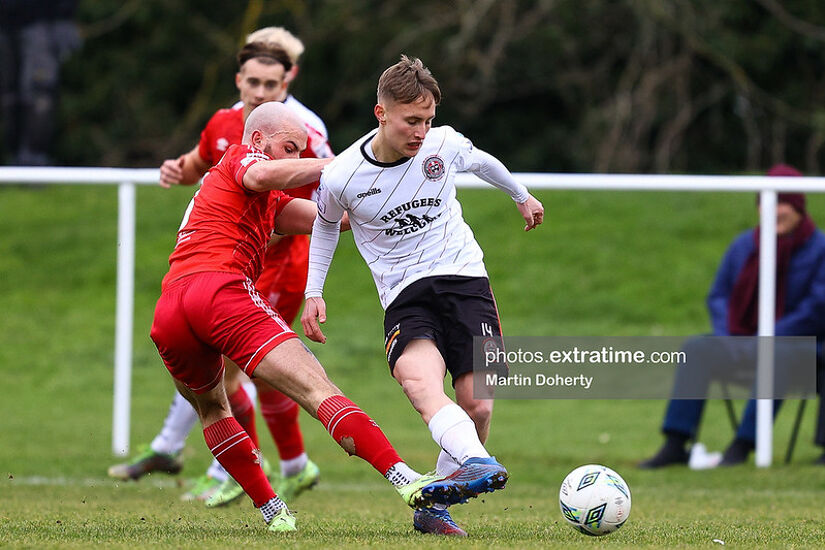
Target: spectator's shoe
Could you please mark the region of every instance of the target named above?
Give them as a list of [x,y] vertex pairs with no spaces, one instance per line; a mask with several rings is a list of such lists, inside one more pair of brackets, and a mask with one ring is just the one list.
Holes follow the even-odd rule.
[[397,486],[396,489],[402,498],[411,508],[418,509],[431,507],[436,504],[453,505],[467,500],[465,489],[459,483],[431,473],[421,476],[418,480],[402,486]]
[[268,524],[267,530],[271,532],[292,532],[297,531],[296,524],[296,519],[285,506],[275,516]]
[[215,478],[207,474],[204,474],[196,480],[192,488],[181,496],[181,501],[206,501],[216,492],[221,485],[221,482]]
[[243,489],[230,475],[217,489],[205,502],[206,507],[212,508],[226,505],[239,498],[245,494]]
[[689,460],[690,455],[683,445],[676,445],[666,442],[654,456],[638,464],[638,467],[642,469],[655,469],[672,465],[687,465]]
[[742,439],[736,438],[725,451],[719,466],[733,466],[745,463],[748,459],[750,453],[754,447],[753,443]]
[[180,452],[172,454],[157,453],[148,446],[141,447],[141,452],[129,462],[111,466],[108,470],[108,475],[113,478],[124,480],[137,480],[147,474],[154,472],[161,472],[169,474],[177,474],[181,471],[183,462]]
[[445,479],[459,484],[462,489],[464,498],[459,502],[466,502],[468,498],[472,498],[482,493],[491,492],[505,488],[509,475],[507,470],[493,457],[474,457],[467,460],[452,474]]
[[451,517],[447,509],[426,508],[424,509],[415,510],[413,518],[413,525],[415,530],[422,533],[440,535],[451,536],[466,537],[467,533],[456,524]]
[[320,471],[317,465],[309,459],[304,468],[298,473],[292,476],[282,477],[277,485],[276,494],[285,502],[290,503],[304,492],[312,488],[318,483],[320,476]]
[[823,453],[814,463],[814,464],[819,465],[825,465],[825,453]]

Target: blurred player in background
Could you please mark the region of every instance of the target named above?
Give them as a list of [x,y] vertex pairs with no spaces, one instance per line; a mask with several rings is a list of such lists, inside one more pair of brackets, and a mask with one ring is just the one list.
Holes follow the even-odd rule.
[[[301,153],[304,158],[324,158],[333,156],[327,141],[327,130],[320,118],[288,93],[289,84],[298,73],[297,61],[305,49],[300,41],[282,27],[268,27],[251,34],[239,55],[239,70],[235,78],[241,100],[231,108],[215,112],[202,133],[200,142],[192,151],[162,163],[160,185],[195,184],[209,167],[216,164],[229,146],[240,142],[244,122],[254,107],[268,101],[282,101],[301,117],[307,125],[308,147]],[[306,454],[298,421],[298,404],[261,381],[256,381],[263,416],[277,446],[281,462],[281,479],[277,486],[279,495],[286,501],[291,501],[318,481],[320,474],[318,467]],[[267,250],[263,273],[255,284],[288,324],[292,324],[301,306],[307,273],[308,239],[307,235],[274,236]],[[181,469],[180,454],[188,434],[197,420],[197,414],[183,397],[176,394],[161,431],[146,450],[130,462],[110,468],[110,475],[124,479],[136,479],[153,471],[176,473]],[[225,504],[244,494],[241,488],[215,460],[208,470],[182,498],[189,500],[202,500],[211,507]],[[239,370],[231,365],[226,373],[230,401],[238,410],[242,425],[254,431],[254,386],[240,384]],[[310,198],[318,185],[314,183],[286,192],[292,196]]]
[[184,216],[157,304],[150,335],[179,392],[197,409],[205,439],[213,455],[240,485],[262,514],[270,532],[296,531],[295,518],[271,487],[262,468],[260,453],[254,441],[231,414],[224,383],[224,356],[231,358],[250,377],[261,378],[289,395],[322,424],[346,452],[366,460],[390,482],[409,507],[423,507],[454,503],[476,495],[471,485],[437,476],[418,474],[403,462],[374,420],[351,401],[329,380],[322,366],[254,286],[262,268],[265,249],[273,230],[280,233],[309,232],[318,209],[313,201],[288,196],[278,190],[308,184],[317,179],[329,159],[299,159],[308,141],[304,120],[280,102],[266,102],[257,107],[246,120],[241,145],[231,145],[218,164],[209,171]]
[[[448,126],[430,128],[442,95],[435,79],[419,60],[402,56],[401,61],[386,70],[378,82],[378,103],[374,109],[379,128],[358,140],[323,171],[310,249],[310,267],[302,325],[308,338],[323,343],[326,339],[317,323],[327,321],[322,289],[338,239],[338,227],[344,213],[348,213],[356,245],[371,270],[385,314],[385,349],[391,372],[441,448],[436,470],[439,475],[450,475],[462,466],[475,468],[486,492],[503,488],[509,474],[483,447],[489,433],[493,399],[476,399],[473,393],[473,337],[501,338],[498,313],[482,259],[483,255],[463,217],[455,193],[454,179],[456,172],[469,171],[510,195],[527,224],[525,231],[542,224],[544,209],[495,157],[473,147],[470,141]],[[466,532],[455,524],[446,507],[416,510],[413,522],[415,529],[426,533],[466,536]],[[446,395],[443,384],[447,370],[451,373],[457,404]]]

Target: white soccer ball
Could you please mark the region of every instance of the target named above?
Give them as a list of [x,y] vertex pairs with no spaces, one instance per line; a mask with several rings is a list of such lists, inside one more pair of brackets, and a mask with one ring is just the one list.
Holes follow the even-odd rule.
[[631,509],[631,495],[627,484],[614,470],[601,465],[591,464],[578,467],[566,476],[561,486],[559,497],[561,512],[567,522],[582,533],[587,535],[600,536],[614,532],[626,522]]

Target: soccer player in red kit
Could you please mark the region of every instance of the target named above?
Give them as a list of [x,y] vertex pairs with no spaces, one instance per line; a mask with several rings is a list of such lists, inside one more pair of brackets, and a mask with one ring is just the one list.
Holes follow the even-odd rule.
[[295,187],[317,180],[328,159],[298,159],[307,142],[306,129],[300,118],[279,102],[268,102],[255,109],[246,120],[242,144],[230,147],[220,162],[209,171],[184,216],[155,312],[151,336],[178,389],[198,411],[207,444],[216,458],[252,499],[271,531],[295,531],[295,520],[283,501],[276,496],[260,465],[259,451],[231,413],[223,382],[224,356],[231,358],[249,376],[259,377],[291,397],[323,424],[335,441],[347,451],[367,461],[388,479],[413,509],[460,502],[476,494],[456,476],[449,478],[418,474],[403,462],[376,423],[330,381],[321,365],[255,288],[253,281],[259,276],[270,232],[308,232],[317,210],[313,202],[293,199],[275,190]]
[[[206,124],[196,148],[178,158],[165,161],[161,168],[161,186],[196,183],[209,167],[217,164],[230,145],[240,143],[245,119],[254,108],[265,101],[282,101],[300,116],[307,125],[308,144],[301,156],[307,158],[325,158],[333,156],[326,139],[326,129],[322,121],[288,92],[289,83],[296,73],[296,62],[304,46],[285,29],[267,28],[255,32],[238,54],[239,71],[235,77],[241,100],[231,108],[218,110]],[[277,486],[279,493],[288,503],[316,483],[320,475],[319,469],[306,453],[298,420],[299,407],[295,402],[262,381],[256,379],[257,393],[261,403],[261,412],[278,450],[281,463],[281,476]],[[301,307],[307,272],[308,239],[306,235],[274,236],[267,249],[263,270],[255,285],[290,326]],[[147,450],[130,462],[110,467],[110,475],[124,479],[136,479],[152,471],[176,472],[180,470],[180,451],[198,416],[181,396],[176,395],[161,431]],[[182,498],[186,500],[204,500],[209,507],[224,505],[243,495],[241,487],[219,467],[216,462],[209,469]],[[252,388],[247,393],[233,364],[227,369],[227,388],[235,417],[257,442]],[[285,192],[291,196],[310,199],[318,181]]]

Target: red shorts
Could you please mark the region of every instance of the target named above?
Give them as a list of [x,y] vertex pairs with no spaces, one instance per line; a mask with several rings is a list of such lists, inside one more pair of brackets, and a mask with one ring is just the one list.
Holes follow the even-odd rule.
[[216,272],[203,272],[185,276],[167,285],[158,301],[150,335],[171,375],[196,393],[202,393],[215,387],[222,379],[224,369],[222,355],[226,355],[250,377],[262,358],[271,350],[286,340],[297,336],[259,293],[250,280],[240,274]]
[[274,245],[268,248],[265,256],[263,272],[256,282],[256,286],[287,323],[291,325],[299,313],[302,303],[307,280],[308,264],[309,241],[307,235],[293,235],[284,237]]

